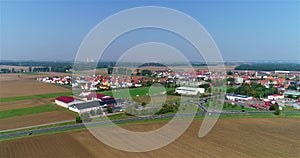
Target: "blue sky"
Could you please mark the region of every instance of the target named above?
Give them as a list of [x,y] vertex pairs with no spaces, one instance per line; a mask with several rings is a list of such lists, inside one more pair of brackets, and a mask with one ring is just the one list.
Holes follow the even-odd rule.
[[[82,40],[93,27],[107,17],[125,9],[143,6],[162,6],[172,8],[183,12],[194,18],[205,27],[217,44],[225,61],[284,60],[300,60],[300,1],[296,0],[286,0],[278,1],[264,0],[260,1],[256,0],[219,0],[205,1],[199,0],[195,1],[173,0],[147,1],[143,0],[131,1],[98,0],[78,1],[65,0],[35,1],[12,1],[1,1],[1,30],[0,34],[1,44],[1,60],[73,60]],[[202,57],[194,57],[189,51],[185,55],[196,61]],[[114,60],[113,55],[108,53],[106,60]],[[123,49],[114,49],[120,51]]]

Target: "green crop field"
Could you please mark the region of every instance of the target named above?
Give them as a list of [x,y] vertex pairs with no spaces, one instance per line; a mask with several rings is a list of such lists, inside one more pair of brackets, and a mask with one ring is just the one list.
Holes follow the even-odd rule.
[[8,118],[13,117],[26,115],[31,114],[33,114],[45,112],[54,111],[58,109],[58,108],[52,105],[43,105],[45,106],[40,106],[27,108],[17,109],[12,110],[0,111],[0,119]]

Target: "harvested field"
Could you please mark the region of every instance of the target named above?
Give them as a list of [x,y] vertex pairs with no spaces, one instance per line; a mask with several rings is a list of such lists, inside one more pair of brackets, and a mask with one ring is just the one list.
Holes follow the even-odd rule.
[[[86,130],[39,136],[8,141],[4,141],[0,142],[0,157],[88,157],[141,157],[145,158],[156,157],[172,158],[177,157],[184,158],[219,157],[300,157],[300,135],[299,137],[300,126],[299,119],[284,119],[280,118],[270,119],[253,118],[251,119],[220,119],[213,130],[204,138],[198,138],[198,132],[201,122],[200,120],[194,121],[186,132],[174,142],[163,148],[154,151],[143,153],[131,153],[117,150],[105,145],[97,140]],[[154,123],[152,124],[128,125],[122,127],[132,130],[139,131],[154,129],[160,127],[162,123]]]
[[11,110],[15,109],[24,108],[40,106],[48,104],[51,104],[54,100],[54,98],[45,98],[41,99],[35,99],[21,100],[5,102],[0,102],[0,111]]
[[56,111],[46,112],[36,114],[32,114],[28,115],[13,117],[4,119],[0,119],[0,130],[12,129],[17,128],[23,127],[36,125],[48,123],[56,122],[74,119],[75,117],[76,116],[71,113],[70,113],[60,110]]
[[69,75],[69,76],[72,74],[65,73],[49,72],[42,72],[38,73],[24,74],[17,73],[14,73],[0,74],[0,81],[5,81],[18,80],[31,79],[35,79],[39,77],[56,76],[65,76]]
[[0,98],[14,97],[19,96],[28,96],[42,94],[56,93],[63,92],[69,92],[70,90],[66,88],[61,87],[51,84],[44,83],[31,79],[21,79],[19,80],[14,80],[0,81]]

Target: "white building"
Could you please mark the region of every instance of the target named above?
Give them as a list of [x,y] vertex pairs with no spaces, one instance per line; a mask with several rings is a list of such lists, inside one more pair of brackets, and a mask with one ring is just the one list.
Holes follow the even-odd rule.
[[242,84],[244,80],[242,77],[236,77],[235,80],[235,84]]
[[269,95],[268,98],[270,100],[280,100],[284,99],[284,95],[282,94],[272,94],[274,95]]
[[254,98],[249,96],[237,94],[227,94],[226,97],[227,99],[232,101],[243,102],[248,101],[253,99]]
[[109,100],[105,101],[96,101],[88,102],[84,103],[74,104],[70,106],[69,105],[69,110],[73,111],[80,114],[80,113],[89,112],[92,110],[96,110],[102,108],[102,107],[113,106],[117,104],[116,101],[117,100]]
[[196,95],[205,93],[205,89],[204,88],[200,88],[186,87],[179,87],[175,89],[175,93],[177,93],[183,95]]

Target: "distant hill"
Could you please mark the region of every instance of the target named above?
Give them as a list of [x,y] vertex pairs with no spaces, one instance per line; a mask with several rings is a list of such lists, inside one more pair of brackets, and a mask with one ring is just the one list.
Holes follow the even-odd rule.
[[144,67],[152,66],[157,67],[168,67],[166,65],[158,63],[152,62],[148,62],[150,63],[145,63],[139,66],[139,68]]
[[257,63],[255,64],[243,64],[236,67],[235,70],[249,70],[266,71],[276,71],[274,70],[281,71],[300,71],[300,63]]

